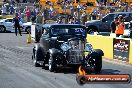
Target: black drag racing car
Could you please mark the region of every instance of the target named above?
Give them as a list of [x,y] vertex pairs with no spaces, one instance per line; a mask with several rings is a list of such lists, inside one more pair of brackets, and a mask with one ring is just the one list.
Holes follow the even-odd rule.
[[[98,49],[93,49],[91,44],[87,43],[86,40],[86,27],[81,25],[73,24],[51,24],[43,30],[43,33],[40,39],[40,43],[35,45],[33,49],[33,54],[32,58],[35,66],[43,65],[44,68],[47,63],[48,65],[49,71],[53,72],[56,71],[57,67],[60,66],[72,66],[73,68],[77,68],[81,65],[85,66],[84,67],[88,66],[88,65],[93,67],[95,72],[96,73],[100,73],[102,66],[102,57],[104,54],[102,50]],[[86,53],[84,52],[88,52],[87,56]]]

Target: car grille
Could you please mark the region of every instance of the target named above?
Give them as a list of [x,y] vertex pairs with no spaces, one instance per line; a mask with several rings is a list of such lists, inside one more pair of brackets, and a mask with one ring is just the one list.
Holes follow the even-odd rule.
[[84,54],[84,42],[80,40],[73,40],[75,41],[70,41],[69,44],[70,44],[72,48],[69,50],[69,58],[68,59],[69,63],[73,64],[77,64],[81,63],[82,58],[83,60]]

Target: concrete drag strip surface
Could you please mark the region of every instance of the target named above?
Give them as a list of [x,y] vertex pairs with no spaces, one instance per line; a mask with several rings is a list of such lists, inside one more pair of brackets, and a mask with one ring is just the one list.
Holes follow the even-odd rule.
[[[86,84],[82,86],[78,85],[76,81],[76,73],[66,72],[64,71],[66,70],[56,73],[50,72],[47,70],[41,68],[43,67],[34,67],[31,59],[32,53],[33,43],[29,45],[30,44],[26,44],[27,34],[23,34],[23,36],[20,36],[16,37],[15,34],[9,33],[0,33],[0,88],[115,88],[119,87],[122,88],[130,88],[132,87],[132,83],[128,84]],[[105,74],[109,74],[115,73],[120,74],[120,73],[124,74],[126,73],[132,75],[132,72],[131,67],[127,67],[122,65],[109,63],[108,61],[103,61],[103,66],[102,73]]]

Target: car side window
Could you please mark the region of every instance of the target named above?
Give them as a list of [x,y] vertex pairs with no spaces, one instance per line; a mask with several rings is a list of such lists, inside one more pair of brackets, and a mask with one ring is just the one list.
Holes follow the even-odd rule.
[[115,15],[114,14],[110,14],[105,17],[103,18],[107,21],[108,21],[111,20],[109,21],[113,20]]
[[6,19],[8,20],[5,20],[5,22],[12,22],[14,20],[10,19]]
[[6,21],[5,19],[5,22],[9,22],[8,18]]
[[10,19],[9,18],[9,22],[12,22],[14,20]]
[[122,15],[124,17],[127,15],[125,14],[118,14],[117,17],[120,15]]

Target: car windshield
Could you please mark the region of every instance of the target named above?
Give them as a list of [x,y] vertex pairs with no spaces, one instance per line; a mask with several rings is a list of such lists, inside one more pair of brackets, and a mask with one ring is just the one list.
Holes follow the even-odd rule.
[[53,35],[62,35],[60,34],[64,35],[62,34],[69,35],[81,35],[85,36],[85,32],[86,33],[84,28],[80,28],[82,27],[78,28],[53,28],[51,31]]

